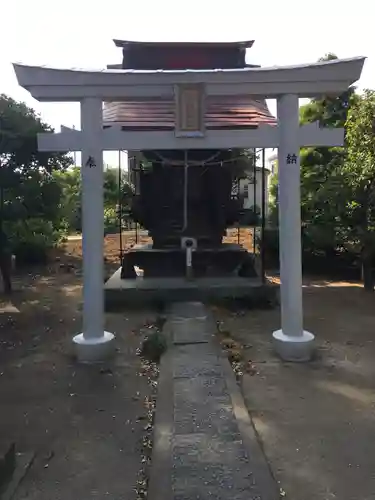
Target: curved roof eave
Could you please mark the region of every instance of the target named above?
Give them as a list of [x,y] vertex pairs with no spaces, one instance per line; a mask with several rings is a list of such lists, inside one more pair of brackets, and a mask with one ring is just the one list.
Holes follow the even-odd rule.
[[[111,97],[111,88],[125,87],[124,96],[129,87],[163,86],[184,83],[203,83],[214,86],[219,85],[237,85],[237,90],[241,84],[246,86],[245,93],[257,94],[271,97],[283,93],[294,93],[302,97],[309,97],[323,93],[334,92],[341,92],[360,78],[365,60],[365,56],[347,59],[341,59],[294,66],[213,70],[190,70],[174,71],[166,70],[148,71],[126,70],[105,70],[57,69],[49,67],[31,66],[14,63],[14,68],[19,84],[30,91],[37,98],[43,99],[43,89],[50,89],[46,94],[54,94],[51,90],[54,86],[56,91],[62,92],[61,97],[66,99],[71,95],[77,95],[77,87],[80,87],[80,97],[84,96],[85,87],[97,90],[96,96],[104,98]],[[70,92],[73,87],[76,92]]]
[[113,41],[116,47],[122,48],[130,46],[157,47],[170,47],[174,46],[179,47],[200,47],[198,46],[207,47],[231,47],[246,48],[250,48],[254,45],[254,40],[242,41],[216,42],[175,42],[161,41],[163,42],[147,41],[135,41],[114,39]]

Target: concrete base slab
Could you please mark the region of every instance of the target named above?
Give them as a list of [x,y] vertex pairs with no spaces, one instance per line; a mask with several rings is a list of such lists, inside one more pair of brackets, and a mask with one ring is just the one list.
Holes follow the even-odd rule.
[[273,340],[276,352],[284,361],[297,362],[306,362],[311,360],[315,346],[315,338],[313,334],[307,331],[303,331],[302,335],[298,336],[290,336],[283,333],[282,330],[273,331]]
[[271,287],[268,283],[264,284],[260,278],[243,278],[238,276],[218,277],[208,277],[189,280],[180,277],[166,278],[148,278],[138,277],[134,279],[121,279],[121,268],[112,275],[105,285],[105,301],[107,310],[117,310],[127,306],[151,305],[155,303],[204,301],[223,299],[252,298],[268,292]]
[[81,363],[94,363],[103,362],[113,355],[114,351],[114,345],[115,335],[104,330],[102,337],[94,338],[86,338],[83,333],[77,335],[73,338],[73,342],[77,359]]

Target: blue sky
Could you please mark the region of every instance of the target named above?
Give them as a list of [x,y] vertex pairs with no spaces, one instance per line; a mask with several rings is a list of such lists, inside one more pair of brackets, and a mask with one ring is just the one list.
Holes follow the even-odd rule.
[[117,49],[112,42],[112,38],[158,41],[226,41],[255,39],[255,44],[248,54],[248,61],[265,66],[295,64],[313,62],[328,52],[335,52],[339,57],[368,56],[359,86],[375,88],[375,50],[373,21],[375,12],[375,5],[372,0],[359,0],[349,4],[336,0],[315,0],[311,2],[303,2],[296,0],[264,0],[257,2],[249,0],[232,0],[228,2],[219,2],[211,0],[192,0],[186,1],[156,0],[107,0],[103,2],[90,2],[86,0],[11,0],[2,0],[2,23],[0,34],[0,93],[5,93],[18,100],[22,100],[40,112],[44,120],[57,128],[62,124],[79,126],[79,109],[77,104],[63,103],[38,103],[24,90],[18,86],[11,63],[20,62],[69,68],[73,67],[101,69],[109,63],[121,63],[121,49]]

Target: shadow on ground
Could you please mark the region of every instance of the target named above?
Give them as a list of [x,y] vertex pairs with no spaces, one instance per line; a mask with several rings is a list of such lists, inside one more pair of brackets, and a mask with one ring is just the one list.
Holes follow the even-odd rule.
[[375,487],[375,451],[373,445],[375,441],[375,382],[374,297],[365,293],[354,283],[334,283],[321,280],[317,281],[306,281],[304,289],[305,327],[316,334],[318,347],[316,359],[308,364],[296,364],[284,363],[274,356],[270,339],[272,331],[279,328],[279,311],[255,311],[228,313],[221,310],[216,312],[217,318],[224,322],[224,328],[231,332],[232,337],[246,346],[245,355],[252,363],[255,368],[253,375],[245,374],[242,381],[243,392],[255,426],[275,475],[288,498],[310,500],[322,499],[359,500],[369,500],[373,498]]
[[110,314],[106,316],[106,328],[116,334],[117,355],[114,362],[107,366],[86,367],[77,365],[73,360],[71,337],[81,330],[81,259],[75,258],[75,267],[65,267],[73,259],[64,257],[43,269],[35,269],[15,275],[15,291],[10,301],[0,295],[0,395],[1,409],[0,448],[14,440],[18,452],[36,452],[36,457],[30,470],[16,493],[15,500],[41,500],[77,498],[133,498],[139,471],[142,466],[142,441],[147,420],[145,402],[151,390],[146,377],[139,376],[141,362],[136,353],[144,335],[142,326],[154,322],[155,312],[129,312],[120,315]]

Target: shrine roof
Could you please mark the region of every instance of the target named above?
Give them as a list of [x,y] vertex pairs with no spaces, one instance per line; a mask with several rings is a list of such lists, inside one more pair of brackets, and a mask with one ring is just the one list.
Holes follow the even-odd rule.
[[[205,106],[205,128],[210,129],[225,129],[252,128],[264,124],[275,125],[277,121],[270,112],[265,101],[261,99],[256,99],[246,96],[207,96]],[[118,124],[129,129],[138,130],[173,130],[175,126],[175,102],[171,99],[160,99],[156,101],[150,100],[132,100],[104,103],[103,120],[105,125]]]

